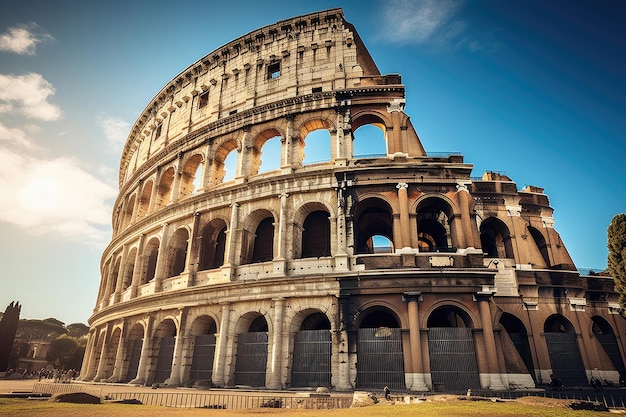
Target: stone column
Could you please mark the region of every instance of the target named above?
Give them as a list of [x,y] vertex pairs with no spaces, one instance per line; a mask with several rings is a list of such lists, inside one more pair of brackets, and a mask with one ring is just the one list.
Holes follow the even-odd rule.
[[294,115],[291,114],[286,116],[287,125],[286,129],[285,136],[281,141],[283,145],[282,148],[281,168],[289,168],[299,161],[294,161],[293,155],[293,145],[292,140]]
[[283,192],[280,196],[280,210],[278,222],[277,251],[277,256],[274,257],[273,262],[274,276],[284,276],[286,271],[285,242],[288,240],[286,235],[287,231],[286,223],[287,219],[287,199],[289,195]]
[[143,252],[145,248],[145,241],[146,237],[145,234],[141,234],[137,251],[133,272],[131,286],[131,291],[130,298],[136,298],[138,293],[138,289],[140,285],[140,281],[143,275],[144,269],[143,269],[146,261],[146,257]]
[[470,204],[470,196],[468,188],[466,184],[457,185],[461,214],[461,220],[463,235],[463,240],[459,239],[459,244],[466,248],[469,247],[478,247],[480,246],[474,239],[472,226],[469,208]]
[[224,264],[221,269],[226,277],[231,281],[234,267],[240,263],[235,258],[236,254],[240,252],[236,250],[236,246],[238,243],[238,236],[240,235],[238,221],[239,204],[234,201],[231,205],[231,211],[230,224],[226,232],[226,241],[224,257]]
[[178,159],[176,162],[176,170],[174,176],[174,180],[172,185],[170,203],[177,202],[180,198],[180,185],[182,178],[182,173],[183,175],[181,165],[183,154],[182,152],[178,154]]
[[281,381],[282,359],[282,344],[283,322],[283,309],[285,299],[281,297],[273,299],[274,307],[274,321],[273,325],[271,357],[269,359],[269,363],[267,379],[267,388],[272,389],[282,389],[283,387]]
[[168,261],[169,251],[167,247],[167,242],[166,238],[168,231],[168,223],[163,223],[161,236],[162,235],[157,258],[156,268],[154,280],[155,280],[154,292],[157,293],[162,290],[163,281],[166,277],[166,268]]
[[409,221],[408,198],[408,193],[407,191],[408,187],[408,183],[399,183],[396,187],[398,191],[398,195],[400,214],[401,240],[400,244],[400,248],[411,247],[411,237]]
[[409,389],[416,391],[427,391],[428,389],[425,382],[422,362],[421,339],[419,324],[419,312],[418,303],[421,296],[421,292],[409,292],[404,293],[404,297],[408,304],[409,332],[412,370],[412,380]]
[[213,384],[219,387],[224,387],[226,384],[226,377],[225,373],[227,356],[227,350],[228,334],[230,330],[230,303],[222,303],[222,320],[216,340],[216,348],[212,379]]
[[94,360],[95,350],[95,344],[97,339],[96,335],[97,333],[94,329],[90,329],[88,336],[88,340],[86,349],[81,368],[81,375],[79,379],[82,381],[88,380],[91,376],[92,364]]
[[490,299],[491,295],[477,294],[476,298],[478,302],[482,327],[486,354],[488,365],[490,382],[489,389],[494,390],[501,390],[508,389],[502,383],[500,373],[493,329],[491,321],[490,304]]
[[93,381],[98,382],[103,379],[103,376],[106,371],[107,353],[108,340],[110,337],[110,323],[102,334],[102,343],[99,344],[101,347],[99,360],[96,374]]
[[174,352],[170,376],[164,383],[168,386],[179,386],[182,382],[182,372],[184,359],[183,357],[184,335],[186,332],[186,323],[188,308],[184,307],[179,309],[178,320],[178,328],[175,343]]

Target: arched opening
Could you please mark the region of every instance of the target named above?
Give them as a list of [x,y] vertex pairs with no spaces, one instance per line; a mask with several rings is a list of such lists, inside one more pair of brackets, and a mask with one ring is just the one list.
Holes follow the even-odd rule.
[[224,221],[220,219],[211,222],[204,227],[201,236],[200,256],[198,268],[200,270],[207,270],[219,268],[224,264],[224,259],[226,244],[226,225]]
[[132,285],[132,281],[137,255],[137,248],[133,248],[129,253],[124,269],[122,287],[123,291]]
[[193,353],[190,375],[190,379],[192,383],[200,381],[212,382],[212,376],[216,345],[216,339],[217,327],[215,322],[211,317],[205,316],[200,316],[195,321],[192,327],[191,334],[193,337],[193,345],[192,349]]
[[237,170],[239,155],[238,146],[236,140],[228,140],[219,147],[216,151],[213,160],[210,179],[210,183],[215,185],[235,179],[237,175]]
[[234,385],[246,385],[256,387],[260,387],[265,386],[268,351],[268,326],[264,317],[258,314],[250,313],[241,319],[245,322],[241,324],[249,323],[246,332],[239,333],[237,340],[237,351],[235,360]]
[[428,344],[431,373],[433,391],[451,391],[481,388],[475,349],[475,344],[472,332],[472,322],[467,312],[456,306],[442,306],[433,311],[428,318],[427,322],[428,332]]
[[[615,369],[619,374],[622,379],[626,379],[626,371],[616,336],[611,326],[607,321],[607,320],[599,316],[591,317],[593,322],[592,329],[593,333],[597,341],[609,358]],[[617,381],[612,382],[619,382],[619,377]]]
[[369,198],[356,205],[354,216],[355,220],[356,248],[358,254],[373,254],[376,246],[374,240],[374,236],[384,237],[390,241],[393,239],[393,219],[391,207],[383,200],[376,198]]
[[302,237],[302,258],[321,257],[325,257],[330,256],[330,222],[328,212],[319,210],[310,213],[306,218],[303,224]]
[[545,263],[545,267],[548,268],[551,266],[548,250],[548,247],[545,239],[542,233],[538,230],[532,226],[528,226],[528,229],[532,237],[540,252]]
[[136,199],[134,193],[128,201],[127,200],[125,211],[123,223],[123,228],[124,228],[131,224],[133,219],[133,212],[135,205],[135,203]]
[[317,312],[308,315],[303,321],[298,332],[294,335],[293,357],[292,361],[291,384],[292,387],[330,387],[331,381],[331,360],[332,346],[330,322],[324,313]]
[[271,261],[274,256],[273,252],[274,240],[274,219],[271,217],[267,217],[260,222],[256,229],[251,262],[253,263]]
[[452,211],[450,207],[444,200],[437,198],[428,198],[420,203],[417,210],[417,229],[419,249],[422,252],[453,252],[457,249],[452,246],[451,223],[450,225]]
[[146,216],[148,213],[153,185],[153,181],[150,180],[146,182],[142,189],[141,195],[139,201],[138,209],[137,214],[137,219],[140,219]]
[[309,132],[304,139],[304,150],[303,163],[304,165],[330,161],[331,157],[331,137],[329,131],[326,129],[319,129]]
[[159,324],[155,330],[154,343],[155,341],[155,348],[157,352],[156,365],[154,380],[155,383],[163,383],[170,377],[176,339],[177,331],[175,323],[170,319],[166,319]]
[[185,270],[189,236],[187,229],[181,228],[175,232],[170,240],[169,247],[168,272],[167,276],[171,277],[179,275]]
[[142,281],[142,285],[151,281],[155,278],[157,262],[159,250],[160,243],[157,238],[152,238],[147,244],[145,250],[146,259],[145,272],[144,278]]
[[173,167],[169,167],[162,175],[158,187],[156,199],[156,207],[159,208],[163,207],[168,204],[171,200],[172,196],[172,190],[174,179],[175,172]]
[[237,174],[237,169],[238,157],[239,153],[236,151],[231,151],[227,156],[224,161],[223,168],[223,175],[222,182],[234,180]]
[[388,388],[401,390],[405,388],[404,361],[401,331],[399,321],[393,312],[384,307],[374,307],[363,313],[363,318],[359,324],[357,346],[357,388],[374,388],[379,389],[387,384]]
[[514,374],[527,373],[536,381],[530,346],[526,329],[521,320],[509,313],[503,313],[499,321],[504,331],[501,332],[502,344],[506,353],[504,356],[507,373]]
[[381,123],[370,123],[359,126],[353,133],[353,152],[354,158],[368,158],[383,157],[387,155],[387,146],[385,126]]
[[275,136],[265,141],[261,149],[260,156],[261,162],[258,173],[268,172],[269,171],[279,169],[281,164],[281,150],[282,144],[280,136]]
[[131,381],[137,377],[138,370],[144,339],[144,327],[140,324],[135,324],[128,333],[128,349],[125,356],[128,358],[128,369],[126,373],[126,382]]
[[505,223],[499,219],[492,217],[483,220],[480,226],[480,236],[483,253],[489,258],[514,258],[513,249],[509,230]]
[[183,197],[190,195],[196,191],[201,187],[202,163],[203,158],[201,154],[196,154],[187,161],[181,173],[180,186],[180,196]]
[[576,331],[572,324],[563,316],[559,314],[554,314],[547,318],[544,324],[544,332],[550,360],[553,376],[566,386],[586,386],[588,383],[585,370],[578,345]]

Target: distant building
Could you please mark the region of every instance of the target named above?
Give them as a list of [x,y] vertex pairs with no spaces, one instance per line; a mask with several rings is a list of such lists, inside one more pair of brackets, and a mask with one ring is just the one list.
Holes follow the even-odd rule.
[[[554,227],[553,210],[541,188],[530,186],[521,190],[503,173],[487,172],[480,178],[471,177],[472,166],[460,154],[428,155],[405,112],[405,88],[398,74],[381,75],[354,27],[345,21],[341,8],[291,18],[257,29],[213,51],[169,81],[148,104],[131,129],[120,160],[119,195],[114,205],[113,236],[101,259],[102,277],[80,379],[87,381],[129,382],[139,384],[247,386],[275,389],[324,386],[337,390],[367,389],[424,390],[510,389],[549,383],[552,373],[567,385],[586,385],[590,376],[616,382],[624,371],[624,321],[620,316],[612,277],[580,275]],[[310,155],[322,145],[325,161]],[[368,125],[380,134],[360,134]],[[276,165],[266,172],[264,167],[273,157]]]

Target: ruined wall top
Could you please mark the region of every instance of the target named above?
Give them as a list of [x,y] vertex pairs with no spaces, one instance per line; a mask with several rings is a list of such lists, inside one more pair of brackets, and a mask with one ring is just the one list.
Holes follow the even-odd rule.
[[381,85],[400,84],[400,77],[382,77],[377,67],[353,26],[344,20],[342,9],[330,9],[277,22],[248,33],[216,49],[188,67],[167,83],[150,102],[134,124],[124,147],[120,164],[120,188],[134,171],[158,151],[209,124],[237,113],[291,98],[314,94],[368,88]]

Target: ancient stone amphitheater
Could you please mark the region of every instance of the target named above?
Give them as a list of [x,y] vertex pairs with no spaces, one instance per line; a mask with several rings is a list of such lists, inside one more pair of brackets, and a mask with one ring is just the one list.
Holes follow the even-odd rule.
[[381,75],[356,30],[344,17],[341,8],[286,19],[246,34],[213,51],[168,82],[148,104],[132,127],[120,158],[119,193],[113,212],[113,238],[102,256],[102,276],[81,375],[82,380],[182,386],[254,387],[272,389],[327,387],[334,390],[383,388],[406,391],[520,388],[549,383],[552,373],[567,385],[585,385],[591,376],[616,382],[624,371],[624,322],[619,315],[612,277],[580,276],[553,224],[552,209],[542,189],[531,185],[521,190],[502,173],[487,172],[480,178],[471,177],[472,166],[459,154],[427,154],[405,111],[405,89],[399,74]]

